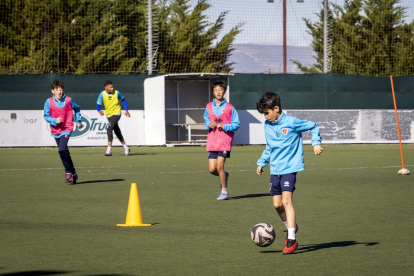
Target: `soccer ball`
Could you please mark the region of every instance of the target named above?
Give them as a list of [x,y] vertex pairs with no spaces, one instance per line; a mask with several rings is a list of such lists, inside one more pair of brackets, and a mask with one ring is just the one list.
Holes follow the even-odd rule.
[[272,225],[267,223],[259,223],[255,225],[251,231],[251,238],[254,243],[258,246],[262,247],[266,247],[270,245],[274,242],[276,235],[276,233]]

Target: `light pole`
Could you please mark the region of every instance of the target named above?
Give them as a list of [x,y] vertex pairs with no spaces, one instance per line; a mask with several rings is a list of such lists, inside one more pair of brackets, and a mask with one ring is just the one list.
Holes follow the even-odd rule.
[[148,26],[147,30],[148,34],[147,40],[148,49],[147,56],[148,54],[147,60],[148,64],[147,65],[148,75],[152,75],[153,71],[153,65],[152,58],[153,60],[152,46],[153,48],[152,42],[153,44],[152,37],[152,0],[149,0],[148,3]]
[[324,64],[323,71],[325,74],[329,72],[329,68],[328,64],[329,62],[328,43],[328,0],[324,0],[324,21],[323,25],[324,29],[324,53],[323,51],[324,57],[323,55]]
[[286,16],[286,0],[283,0],[283,73],[286,74],[287,72],[287,35]]
[[[286,0],[283,0],[283,73],[286,74],[287,72],[287,30],[286,17],[287,11],[286,4]],[[274,0],[267,0],[269,4],[274,2]],[[303,0],[297,0],[298,3],[302,3],[305,1]]]

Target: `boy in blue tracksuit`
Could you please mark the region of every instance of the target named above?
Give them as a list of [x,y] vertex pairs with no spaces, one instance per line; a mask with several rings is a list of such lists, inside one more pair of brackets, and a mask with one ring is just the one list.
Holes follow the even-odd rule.
[[44,119],[50,124],[51,134],[54,137],[58,147],[58,151],[66,173],[65,178],[65,182],[71,184],[75,184],[78,178],[68,147],[68,142],[76,122],[78,130],[82,128],[81,119],[82,121],[81,108],[74,102],[72,98],[65,95],[64,92],[64,82],[60,80],[54,80],[51,85],[53,97],[47,99],[44,105]]
[[213,101],[207,104],[203,117],[205,123],[205,127],[208,132],[206,148],[208,152],[208,157],[209,171],[212,175],[219,176],[220,182],[221,192],[217,200],[229,200],[228,190],[227,192],[229,173],[225,171],[224,166],[226,159],[231,157],[230,156],[234,134],[240,126],[240,122],[238,114],[236,110],[232,104],[226,101],[224,97],[227,87],[223,81],[218,81],[213,84],[212,89],[214,96]]
[[257,162],[257,175],[263,174],[263,169],[270,161],[270,191],[275,209],[287,228],[288,232],[285,242],[285,247],[281,253],[286,254],[293,253],[298,246],[296,239],[296,233],[298,230],[295,217],[295,212],[292,201],[292,196],[295,189],[296,177],[297,172],[305,170],[304,163],[302,137],[302,132],[310,130],[312,146],[316,155],[320,155],[322,151],[320,144],[322,139],[319,133],[319,129],[316,123],[309,121],[303,121],[291,116],[282,113],[280,97],[275,93],[266,91],[257,103],[257,110],[264,115],[266,120],[264,124],[266,143],[266,148],[263,152],[261,157]]

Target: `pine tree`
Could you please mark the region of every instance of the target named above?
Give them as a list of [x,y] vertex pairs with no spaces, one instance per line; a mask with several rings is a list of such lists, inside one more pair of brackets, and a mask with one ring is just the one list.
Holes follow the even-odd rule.
[[[0,5],[0,73],[9,73],[13,74],[53,72],[64,73],[145,73],[147,69],[147,47],[146,43],[147,27],[147,1],[129,0],[1,0]],[[158,15],[155,21],[160,33],[159,46],[155,57],[159,65],[159,71],[163,73],[180,72],[230,72],[232,64],[227,61],[233,49],[231,45],[237,35],[241,30],[241,24],[237,25],[219,40],[218,36],[224,25],[224,20],[227,12],[223,12],[214,23],[210,23],[203,14],[210,6],[206,0],[200,0],[191,12],[188,0],[159,1],[149,0],[154,2],[153,6]]]
[[19,51],[26,52],[19,49],[20,44],[19,41],[16,28],[13,26],[22,24],[22,17],[18,18],[16,10],[20,10],[23,4],[23,0],[5,0],[0,2],[0,10],[2,14],[0,18],[0,73],[4,74],[11,73],[15,73],[11,65],[17,61],[18,57],[22,55]]
[[119,0],[115,1],[95,0],[95,1],[82,2],[83,6],[77,12],[74,17],[75,22],[81,32],[82,40],[82,44],[78,46],[79,51],[78,55],[79,63],[76,69],[76,73],[111,73],[116,72],[118,68],[126,58],[126,48],[130,39],[125,36],[126,28],[119,19],[119,2],[125,2]]
[[159,52],[158,57],[159,71],[164,73],[207,72],[230,72],[232,64],[227,62],[233,49],[231,45],[235,38],[241,31],[242,24],[238,24],[214,44],[218,38],[219,32],[223,29],[225,17],[228,12],[222,12],[214,23],[209,23],[203,12],[212,6],[205,0],[199,0],[192,11],[187,0],[173,0],[169,6],[166,1],[162,1],[159,10],[159,18],[160,22],[159,31]]
[[[333,5],[334,9],[334,13],[333,17],[341,19],[339,20],[333,20],[332,23],[331,33],[332,39],[332,53],[330,59],[332,60],[331,67],[331,72],[347,72],[344,74],[354,74],[359,75],[364,73],[360,71],[364,69],[365,57],[362,50],[366,48],[369,41],[362,39],[364,31],[362,27],[362,17],[360,14],[363,3],[362,0],[356,0],[350,1],[345,1],[343,10],[339,5]],[[321,50],[323,55],[323,47]]]
[[49,70],[53,67],[49,58],[50,52],[43,45],[47,44],[50,30],[48,22],[50,22],[49,16],[51,5],[45,1],[37,0],[30,1],[28,0],[5,0],[1,2],[1,9],[5,16],[0,20],[1,39],[0,52],[1,66],[3,73],[36,73]]
[[[405,8],[396,6],[399,0],[346,0],[343,8],[338,5],[332,5],[333,10],[328,13],[332,16],[330,34],[332,39],[331,68],[331,73],[376,76],[380,76],[408,74],[413,74],[414,47],[412,42],[414,38],[414,21],[408,24],[403,21],[405,17]],[[319,16],[319,22],[313,23],[305,19],[309,34],[313,36],[312,46],[317,55],[316,59],[317,63],[308,67],[303,65],[297,61],[293,61],[304,73],[323,73],[323,10]]]

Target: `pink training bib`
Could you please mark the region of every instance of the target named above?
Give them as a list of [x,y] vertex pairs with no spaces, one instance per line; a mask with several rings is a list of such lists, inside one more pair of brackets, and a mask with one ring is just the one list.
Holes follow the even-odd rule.
[[73,114],[71,104],[71,98],[67,96],[66,95],[66,99],[65,106],[62,108],[58,108],[55,103],[53,97],[50,97],[50,115],[53,119],[54,118],[62,117],[62,121],[58,124],[55,126],[51,125],[51,130],[52,134],[57,135],[58,135],[64,132],[72,132],[74,124],[73,119]]
[[[207,138],[207,142],[206,151],[231,151],[232,143],[235,132],[226,132],[223,130],[216,129],[212,130],[209,130]],[[206,107],[209,115],[210,122],[214,122],[217,124],[221,124],[223,125],[231,123],[231,117],[233,108],[233,104],[227,103],[225,108],[222,114],[218,116],[214,114],[212,104],[213,106],[213,102],[209,102]]]

